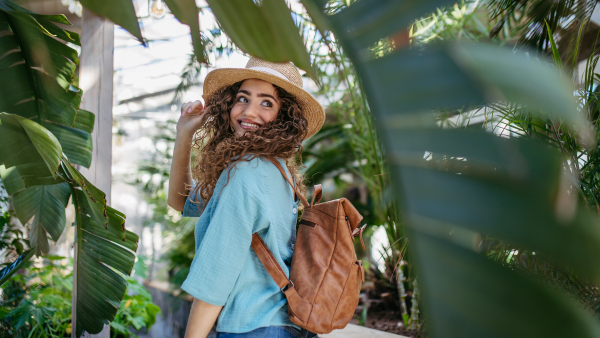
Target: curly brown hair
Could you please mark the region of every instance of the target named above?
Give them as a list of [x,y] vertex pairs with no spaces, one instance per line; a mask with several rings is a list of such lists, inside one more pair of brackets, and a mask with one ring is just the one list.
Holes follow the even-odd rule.
[[274,85],[281,104],[279,112],[274,120],[263,125],[254,132],[247,132],[242,136],[236,136],[230,126],[230,112],[235,103],[236,96],[243,80],[232,85],[222,88],[209,99],[204,113],[206,121],[196,134],[193,147],[199,149],[192,167],[192,176],[197,182],[193,193],[207,203],[213,195],[216,184],[222,172],[232,163],[240,161],[249,161],[257,157],[272,158],[281,158],[285,160],[289,171],[293,176],[300,191],[304,193],[303,177],[299,170],[301,163],[302,142],[307,134],[308,123],[295,97],[291,94],[279,87]]

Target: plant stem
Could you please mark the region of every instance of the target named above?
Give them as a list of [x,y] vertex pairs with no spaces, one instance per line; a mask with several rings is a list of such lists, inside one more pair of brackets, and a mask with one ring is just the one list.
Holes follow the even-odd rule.
[[405,299],[407,294],[404,285],[406,279],[403,272],[402,267],[402,261],[399,261],[397,268],[397,285],[399,296],[401,313],[403,321],[405,327],[408,327],[408,322],[409,320],[407,307]]
[[408,328],[411,330],[415,330],[419,329],[419,314],[420,312],[418,304],[420,300],[420,292],[418,286],[417,279],[416,277],[413,281],[413,291],[411,311],[411,316],[409,326]]
[[73,287],[72,308],[72,312],[71,316],[72,320],[72,333],[75,333],[77,328],[76,326],[77,324],[76,320],[77,316],[77,293],[76,295],[78,289],[77,284],[77,276],[78,254],[78,250],[82,244],[81,241],[82,236],[81,223],[82,225],[79,203],[74,185],[68,184],[71,191],[71,199],[74,206],[75,212],[75,229],[76,227],[74,244],[73,275]]

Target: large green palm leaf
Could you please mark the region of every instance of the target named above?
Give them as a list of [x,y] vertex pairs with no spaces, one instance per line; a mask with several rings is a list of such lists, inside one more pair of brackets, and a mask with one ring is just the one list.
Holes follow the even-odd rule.
[[31,224],[30,239],[31,247],[35,247],[37,256],[40,256],[49,252],[49,245],[46,233],[50,234],[51,238],[56,242],[62,234],[66,221],[65,212],[70,196],[70,191],[67,183],[62,183],[51,185],[40,185],[29,188],[19,192],[13,195],[13,204],[18,217],[22,224],[26,224],[33,217]]
[[0,0],[0,64],[0,76],[3,80],[0,84],[0,111],[21,116],[37,122],[53,133],[60,142],[64,152],[71,162],[87,167],[91,164],[92,144],[89,129],[93,128],[93,119],[89,119],[91,113],[79,110],[81,99],[81,90],[71,85],[76,65],[77,52],[63,42],[79,45],[79,37],[74,33],[59,28],[53,22],[69,24],[64,16],[46,16],[33,13],[16,5],[10,0]]
[[[99,333],[105,324],[113,320],[126,289],[127,284],[120,274],[130,274],[133,266],[139,237],[135,234],[124,229],[125,215],[107,206],[105,194],[93,185],[70,164],[66,158],[57,158],[61,150],[59,143],[51,133],[38,124],[16,115],[0,113],[0,135],[7,136],[7,140],[16,140],[18,144],[5,142],[0,138],[0,165],[3,181],[7,191],[12,195],[15,209],[20,220],[25,223],[32,218],[31,226],[30,241],[38,255],[48,253],[48,232],[55,241],[59,237],[65,224],[65,206],[70,196],[74,196],[73,201],[76,207],[77,243],[77,259],[75,263],[78,267],[77,322],[74,328],[79,336],[84,331],[92,333]],[[26,180],[20,175],[22,167],[31,168],[28,173],[40,173],[51,185],[39,185],[40,180],[35,175]],[[17,260],[13,265],[1,273],[5,276],[10,276],[23,262],[32,256],[29,252]],[[49,173],[54,173],[56,178],[52,178]],[[56,168],[56,159],[60,161]],[[8,277],[4,277],[1,281],[6,281]],[[36,184],[28,186],[31,181]]]
[[125,230],[125,215],[110,207],[105,209],[108,220],[107,224],[97,223],[91,215],[95,207],[83,190],[72,188],[75,197],[77,228],[77,278],[76,283],[78,292],[76,308],[77,312],[75,328],[77,336],[81,335],[84,330],[91,333],[97,333],[101,331],[104,325],[113,320],[127,287],[127,282],[115,270],[123,274],[129,275],[132,269],[139,237],[133,233]]
[[[145,43],[140,28],[133,4],[131,0],[107,0],[103,1],[89,0],[80,0],[81,4],[86,8],[96,14],[106,18],[124,28],[137,38],[140,42]],[[204,45],[200,33],[199,10],[194,0],[164,0],[174,16],[182,23],[189,26],[191,35],[194,52],[200,62],[205,62],[204,53]]]
[[[377,59],[364,59],[363,48],[388,35],[395,28],[390,22],[388,30],[373,23],[384,21],[386,13],[379,11],[384,5],[368,0],[362,0],[362,6],[351,6],[328,18],[332,29],[355,64],[379,127],[383,132],[397,190],[401,193],[402,204],[424,289],[425,306],[431,319],[431,331],[434,336],[457,337],[527,337],[537,333],[546,336],[575,335],[581,337],[599,336],[600,329],[590,316],[562,296],[534,281],[493,263],[479,253],[480,233],[490,235],[536,251],[562,265],[572,267],[583,275],[596,279],[600,272],[594,259],[600,240],[600,232],[594,216],[577,211],[575,201],[560,184],[561,164],[559,155],[548,147],[513,139],[508,140],[480,131],[437,129],[429,111],[502,100],[519,102],[567,121],[581,130],[585,129],[585,118],[578,112],[569,82],[541,63],[493,46],[446,44],[420,50],[401,50]],[[425,152],[441,157],[462,159],[463,165],[451,166],[450,162],[425,160]],[[402,1],[403,5],[428,10],[432,1]],[[387,5],[401,6],[398,2],[386,1]],[[408,16],[405,21],[417,18]]]
[[262,1],[258,4],[251,0],[220,1],[216,0],[208,0],[209,4],[223,30],[234,43],[245,52],[258,57],[276,62],[292,61],[298,67],[312,75],[316,74],[311,66],[309,56],[299,34],[299,28],[295,25],[290,12],[284,0],[268,0]]
[[[91,160],[91,134],[95,115],[78,109],[82,92],[71,84],[77,56],[74,50],[54,38],[78,44],[77,36],[60,29],[51,22],[66,22],[62,16],[41,16],[21,8],[8,0],[0,0],[0,76],[3,80],[0,84],[0,171],[7,191],[12,196],[16,212],[22,223],[31,222],[30,241],[38,255],[48,253],[48,234],[56,241],[65,227],[65,207],[70,196],[76,207],[77,243],[77,320],[73,328],[79,337],[83,332],[97,333],[114,318],[127,285],[120,274],[129,274],[133,266],[139,236],[125,230],[124,215],[106,205],[106,195],[79,173],[71,163],[88,166]],[[1,273],[3,282],[30,257],[33,252],[29,252]]]

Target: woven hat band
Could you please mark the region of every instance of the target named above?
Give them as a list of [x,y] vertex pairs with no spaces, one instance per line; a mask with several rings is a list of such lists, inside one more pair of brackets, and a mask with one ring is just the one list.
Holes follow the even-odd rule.
[[273,69],[266,67],[249,67],[251,68],[247,68],[247,69],[259,71],[269,73],[269,74],[277,76],[281,78],[290,81],[284,75]]

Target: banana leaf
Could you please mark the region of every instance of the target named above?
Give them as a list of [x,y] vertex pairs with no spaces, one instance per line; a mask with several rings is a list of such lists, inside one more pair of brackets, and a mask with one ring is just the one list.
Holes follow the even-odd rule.
[[139,25],[133,4],[133,2],[129,0],[106,0],[102,1],[88,0],[81,0],[80,2],[82,6],[91,11],[97,15],[104,17],[122,27],[134,36],[143,44],[145,44]]
[[[78,267],[76,317],[73,330],[79,337],[85,332],[96,334],[114,318],[127,286],[121,274],[131,274],[139,237],[125,229],[124,223],[125,215],[106,205],[106,194],[91,184],[73,165],[90,166],[92,145],[90,134],[94,125],[94,115],[90,112],[78,109],[82,92],[71,84],[78,54],[62,42],[79,44],[79,38],[76,34],[60,28],[53,23],[69,24],[63,16],[42,16],[19,7],[9,0],[0,0],[0,76],[3,80],[0,84],[0,173],[7,191],[13,199],[15,210],[20,221],[31,225],[30,238],[32,249],[15,267],[34,253],[41,255],[49,251],[48,235],[56,241],[62,233],[65,225],[65,210],[70,196],[76,208],[77,251],[75,263]],[[2,281],[6,281],[15,270],[7,270]]]
[[200,32],[200,24],[199,20],[198,9],[194,0],[165,0],[165,2],[173,14],[180,22],[189,26],[190,28],[193,48],[196,56],[199,62],[204,62],[206,61],[204,53],[205,47]]
[[40,15],[20,7],[9,0],[0,0],[0,76],[3,80],[0,84],[0,111],[21,116],[36,122],[54,134],[62,146],[62,150],[72,163],[89,167],[92,156],[92,141],[90,131],[93,127],[94,118],[90,119],[91,112],[78,110],[81,100],[81,90],[71,84],[76,66],[77,52],[63,42],[80,45],[79,36],[75,33],[59,28],[55,23],[71,25],[63,15]]
[[289,9],[284,0],[261,0],[260,5],[251,0],[237,0],[227,1],[209,0],[208,2],[221,27],[227,35],[240,49],[249,54],[269,61],[278,62],[292,61],[297,67],[302,69],[314,76],[315,72],[312,68],[306,48],[299,34],[299,29],[294,23]]
[[26,224],[33,217],[31,222],[30,239],[31,247],[35,248],[37,257],[49,253],[49,245],[47,234],[50,234],[52,240],[57,241],[63,232],[66,221],[65,209],[71,196],[67,182],[53,185],[39,185],[28,188],[13,195],[13,204],[18,217],[22,224]]
[[99,224],[89,215],[94,207],[88,203],[87,193],[79,189],[72,188],[76,209],[77,235],[77,251],[76,255],[77,275],[75,282],[77,287],[76,319],[75,330],[78,338],[84,331],[94,334],[100,332],[106,324],[113,320],[127,287],[127,283],[120,274],[130,275],[135,259],[135,253],[139,238],[136,234],[125,230],[125,215],[110,207],[106,208],[108,224]]

